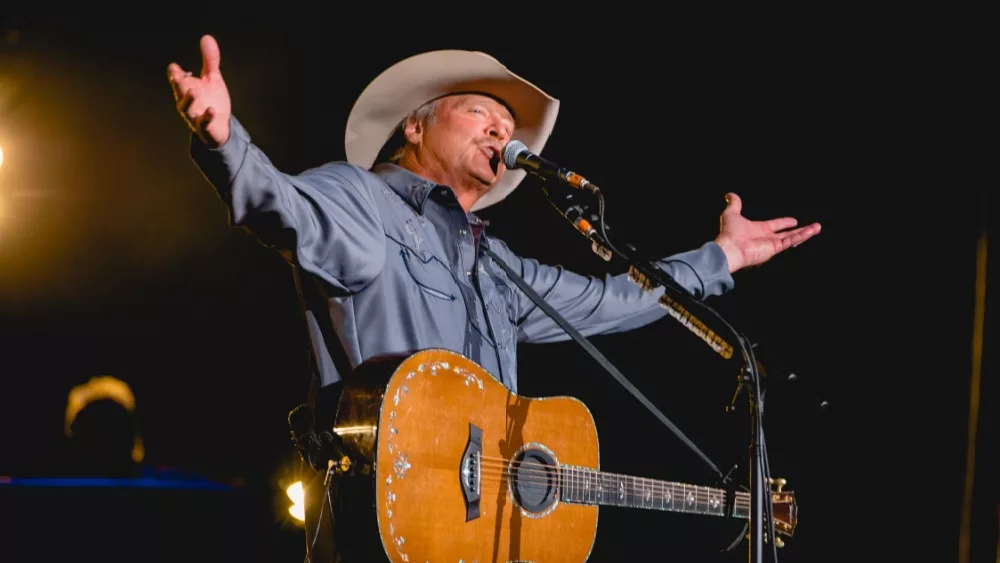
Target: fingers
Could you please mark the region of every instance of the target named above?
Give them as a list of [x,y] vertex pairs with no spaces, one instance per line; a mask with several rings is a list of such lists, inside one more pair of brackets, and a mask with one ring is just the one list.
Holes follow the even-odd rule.
[[183,92],[176,105],[178,111],[187,122],[192,129],[197,132],[202,132],[214,116],[214,108],[208,107],[202,102],[197,100],[194,90],[189,88],[188,90]]
[[215,109],[212,107],[208,107],[194,121],[195,128],[205,141],[207,137],[207,127],[211,123],[215,116]]
[[183,71],[180,66],[175,63],[171,63],[168,67],[168,80],[171,85],[175,101],[180,105],[180,100],[186,96],[189,96],[198,84],[198,78],[193,76],[192,73]]
[[168,79],[172,82],[176,82],[185,74],[182,68],[176,63],[169,63],[167,70]]
[[822,226],[818,223],[814,223],[807,226],[797,229],[778,234],[782,249],[790,247],[795,247],[811,238],[820,232]]
[[181,85],[187,75],[178,64],[172,63],[168,65],[167,73],[168,75],[168,81],[170,82],[175,101],[179,101],[184,94],[181,90]]
[[206,108],[203,104],[195,101],[201,85],[200,79],[187,72],[183,71],[180,66],[172,62],[168,67],[168,78],[173,91],[177,109],[194,129],[195,123],[202,115]]
[[193,128],[197,128],[197,123],[202,119],[208,108],[202,100],[191,94],[187,94],[178,103],[177,110],[189,121]]
[[186,93],[182,93],[180,98],[177,100],[176,105],[177,109],[183,116],[188,117],[188,112],[190,108],[193,103],[193,98],[192,93],[188,92]]
[[221,56],[218,45],[213,37],[206,35],[201,38],[200,45],[202,56],[202,70],[201,77],[194,77],[191,72],[186,72],[177,63],[170,63],[167,68],[168,80],[171,85],[177,109],[188,124],[204,140],[206,136],[206,129],[215,117],[215,109],[206,106],[202,92],[206,85],[202,78],[211,79],[213,74],[218,76]]
[[206,76],[220,72],[220,66],[221,54],[218,44],[214,38],[210,35],[206,35],[201,38],[200,45],[203,65],[201,75]]
[[742,210],[742,202],[738,195],[731,192],[726,194],[725,199],[726,197],[727,206],[723,213],[739,214]]
[[766,221],[766,226],[771,230],[776,232],[796,226],[798,224],[796,219],[789,217],[782,218],[774,219]]

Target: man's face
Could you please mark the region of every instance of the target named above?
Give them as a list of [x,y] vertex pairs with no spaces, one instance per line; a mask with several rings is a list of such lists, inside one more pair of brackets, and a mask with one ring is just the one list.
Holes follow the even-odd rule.
[[514,120],[504,105],[490,97],[470,94],[449,96],[440,100],[435,117],[427,127],[421,127],[419,134],[419,144],[425,160],[431,159],[442,172],[459,182],[467,182],[470,177],[479,185],[485,188],[491,187],[499,181],[505,170],[502,161],[502,150],[510,139],[514,128]]

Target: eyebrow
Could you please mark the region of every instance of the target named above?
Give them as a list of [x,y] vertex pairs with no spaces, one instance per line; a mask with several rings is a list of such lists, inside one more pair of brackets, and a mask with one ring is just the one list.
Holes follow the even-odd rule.
[[511,109],[505,104],[503,102],[497,101],[500,105],[506,115],[506,118],[510,120],[511,122],[516,124],[516,120]]
[[512,125],[512,130],[516,128],[517,123],[510,109],[506,105],[501,103],[502,113],[505,114],[504,118],[510,121]]
[[[469,92],[472,94],[483,96],[493,100],[501,106],[506,114],[506,118],[510,120],[516,127],[517,121],[513,111],[507,104],[493,95],[477,92]],[[473,100],[468,100],[468,99],[461,102],[464,104],[475,104],[480,102]]]

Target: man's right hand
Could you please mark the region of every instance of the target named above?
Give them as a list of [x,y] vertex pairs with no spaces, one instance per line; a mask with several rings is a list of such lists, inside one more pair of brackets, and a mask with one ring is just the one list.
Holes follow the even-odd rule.
[[177,63],[171,63],[168,67],[168,78],[172,86],[177,109],[188,125],[201,139],[205,144],[215,147],[221,146],[229,139],[230,131],[231,99],[220,71],[220,51],[216,40],[208,34],[201,38],[200,45],[203,62],[201,76],[193,76],[191,72],[185,72]]

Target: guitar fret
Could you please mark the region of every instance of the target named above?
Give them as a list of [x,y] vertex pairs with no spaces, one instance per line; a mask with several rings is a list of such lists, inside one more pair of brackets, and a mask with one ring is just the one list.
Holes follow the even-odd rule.
[[[604,472],[590,468],[574,466],[562,466],[562,484],[560,497],[563,502],[581,504],[614,506],[711,515],[724,516],[726,508],[725,490],[708,487]],[[736,517],[746,517],[747,508],[733,508],[732,515]]]
[[633,477],[628,475],[619,476],[620,481],[624,484],[623,490],[624,492],[624,496],[622,500],[623,506],[633,508],[634,488]]

